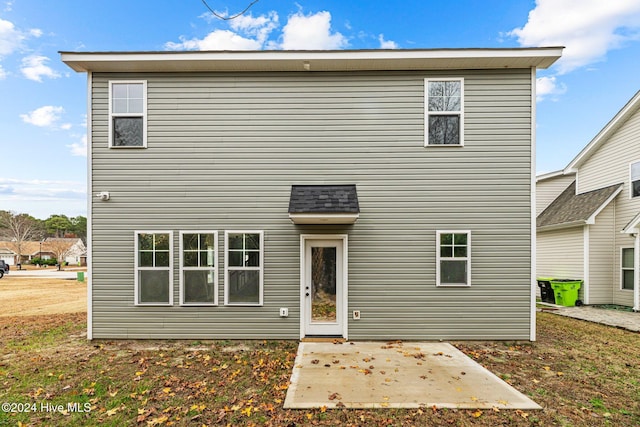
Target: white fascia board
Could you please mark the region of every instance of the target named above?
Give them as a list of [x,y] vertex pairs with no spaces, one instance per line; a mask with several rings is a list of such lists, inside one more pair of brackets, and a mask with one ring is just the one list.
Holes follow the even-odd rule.
[[565,172],[565,170],[560,170],[556,171],[550,172],[544,174],[536,175],[535,180],[537,182],[538,182],[563,176],[568,175],[573,175],[576,173],[572,172]]
[[293,223],[298,224],[352,224],[356,222],[359,217],[359,214],[343,214],[321,213],[317,214],[303,213],[290,213],[289,217]]
[[537,227],[537,231],[538,233],[543,232],[557,230],[572,228],[586,225],[586,221],[580,220],[576,221],[575,221],[564,223],[551,225],[539,227]]
[[197,51],[175,52],[60,52],[62,61],[77,72],[114,72],[123,71],[136,72],[243,71],[333,71],[398,70],[460,69],[535,68],[547,68],[561,57],[563,48],[559,47],[533,48],[455,49],[377,50],[292,51]]
[[640,222],[640,213],[638,213],[621,231],[621,233],[630,234],[635,234],[639,233],[639,230],[638,225]]

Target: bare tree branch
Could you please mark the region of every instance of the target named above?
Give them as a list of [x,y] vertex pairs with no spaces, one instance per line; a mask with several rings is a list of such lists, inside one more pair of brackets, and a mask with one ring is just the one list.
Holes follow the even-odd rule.
[[248,11],[253,5],[259,1],[260,0],[255,0],[250,3],[243,11],[232,16],[228,17],[223,16],[217,13],[209,6],[205,0],[202,0],[202,2],[213,15],[218,18],[222,20],[231,20],[236,18],[242,15]]

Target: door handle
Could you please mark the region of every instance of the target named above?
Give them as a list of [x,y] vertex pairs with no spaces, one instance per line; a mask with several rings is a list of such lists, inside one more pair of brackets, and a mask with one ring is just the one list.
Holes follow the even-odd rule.
[[309,296],[311,295],[307,292],[307,293],[304,295],[308,297]]

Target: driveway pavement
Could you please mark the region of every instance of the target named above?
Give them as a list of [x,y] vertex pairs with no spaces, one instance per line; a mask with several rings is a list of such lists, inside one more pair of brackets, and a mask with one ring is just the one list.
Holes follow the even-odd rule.
[[544,309],[545,312],[597,323],[620,328],[635,332],[640,332],[640,312],[631,312],[609,309],[598,308],[586,306],[574,307],[567,307],[555,306],[554,308]]
[[345,407],[350,408],[413,408],[424,407],[480,409],[490,408],[509,409],[542,409],[536,403],[513,388],[451,345],[446,343],[402,342],[369,342],[323,343],[301,342],[299,347],[284,407],[291,408]]

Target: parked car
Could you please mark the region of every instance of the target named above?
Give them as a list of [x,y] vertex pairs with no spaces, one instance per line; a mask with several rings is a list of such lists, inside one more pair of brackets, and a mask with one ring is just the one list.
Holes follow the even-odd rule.
[[9,273],[10,267],[4,260],[0,260],[0,277],[1,279],[4,275]]

